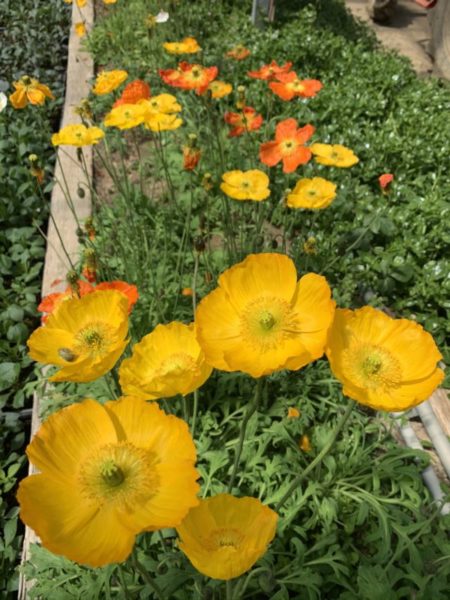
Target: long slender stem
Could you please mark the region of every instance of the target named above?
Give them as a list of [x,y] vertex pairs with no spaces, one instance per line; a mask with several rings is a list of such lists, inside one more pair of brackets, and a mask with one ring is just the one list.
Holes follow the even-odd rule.
[[232,600],[233,596],[233,587],[232,580],[227,580],[226,583],[226,600]]
[[277,513],[288,499],[310,472],[314,470],[324,459],[332,448],[339,434],[344,427],[354,407],[354,402],[350,401],[344,413],[338,423],[329,440],[313,461],[295,478],[284,495],[274,508]]
[[149,586],[153,591],[156,596],[159,600],[166,600],[160,588],[150,576],[144,566],[140,563],[135,554],[132,554],[132,562],[137,571],[141,574],[142,577]]
[[227,489],[228,493],[230,493],[232,489],[234,481],[236,477],[244,444],[247,425],[250,419],[257,409],[260,401],[262,389],[264,381],[263,378],[258,378],[256,386],[253,400],[248,407],[241,424],[240,434],[238,444],[235,454],[233,469]]
[[[345,253],[347,254],[356,247],[369,230],[371,226],[378,217],[378,213],[375,213],[374,217],[372,218],[362,232],[357,238],[349,247],[345,249]],[[329,263],[325,266],[328,270],[339,260],[341,259],[341,253],[338,253],[334,259]]]
[[118,565],[118,574],[120,582],[120,585],[122,588],[125,600],[130,600],[130,596],[128,588],[125,581],[123,568],[122,565]]

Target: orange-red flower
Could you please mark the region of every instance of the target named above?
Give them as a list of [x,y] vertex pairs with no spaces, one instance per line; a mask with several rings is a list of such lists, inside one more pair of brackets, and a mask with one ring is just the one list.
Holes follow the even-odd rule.
[[384,174],[383,174],[378,178],[379,184],[382,190],[384,191],[394,179],[394,175],[392,174],[386,173]]
[[242,60],[249,56],[251,54],[249,49],[244,46],[241,44],[239,44],[227,52],[226,55],[227,57],[232,58],[236,60]]
[[68,286],[64,292],[60,293],[52,293],[44,297],[37,308],[39,312],[47,313],[47,315],[42,319],[44,323],[48,316],[61,302],[71,298],[83,296],[99,290],[116,290],[127,296],[129,304],[128,309],[130,313],[138,298],[138,292],[136,286],[123,281],[104,282],[94,286],[89,283],[79,279],[76,286]]
[[131,82],[126,85],[120,97],[113,105],[114,108],[123,104],[137,104],[141,100],[150,98],[151,92],[149,85],[144,81],[139,79]]
[[60,293],[51,293],[43,298],[37,308],[38,312],[51,313],[56,307],[60,301],[71,298],[84,296],[86,294],[94,291],[94,287],[89,283],[82,280],[79,280],[75,286],[68,286],[64,292]]
[[294,172],[299,165],[307,163],[311,159],[312,153],[304,144],[313,134],[315,130],[314,126],[309,124],[301,128],[297,128],[297,120],[290,118],[280,122],[276,128],[275,140],[261,144],[259,156],[261,161],[268,166],[274,166],[281,161],[283,162],[283,172],[288,173]]
[[239,113],[229,112],[225,112],[224,118],[226,123],[232,126],[232,128],[229,133],[229,137],[239,136],[247,132],[259,129],[263,122],[263,117],[259,114],[258,114],[254,108],[245,105]]
[[183,169],[190,171],[194,170],[198,163],[201,157],[201,152],[199,148],[188,146],[183,146]]
[[198,64],[192,64],[184,62],[180,62],[177,69],[172,69],[160,70],[159,73],[164,82],[172,87],[176,87],[187,90],[195,90],[198,95],[203,94],[207,89],[210,83],[217,77],[218,69],[216,66],[210,67],[204,67]]
[[279,65],[273,60],[270,64],[266,64],[262,66],[259,70],[247,72],[248,76],[257,79],[266,80],[273,80],[276,76],[280,74],[289,72],[293,62],[288,62],[283,65]]
[[287,73],[280,73],[275,76],[276,81],[269,83],[270,89],[278,96],[285,101],[289,101],[296,97],[301,97],[305,98],[310,97],[314,97],[323,86],[321,82],[317,80],[311,80],[307,79],[303,80],[299,79],[295,72],[293,71]]
[[106,290],[116,290],[120,292],[125,295],[128,299],[128,311],[130,314],[139,297],[138,291],[136,286],[120,280],[114,280],[116,281],[104,282],[99,284],[91,291]]

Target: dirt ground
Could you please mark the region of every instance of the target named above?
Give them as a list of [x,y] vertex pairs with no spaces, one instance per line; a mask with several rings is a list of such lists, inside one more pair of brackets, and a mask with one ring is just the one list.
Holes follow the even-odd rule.
[[426,10],[418,5],[412,0],[398,0],[398,6],[393,17],[388,24],[377,24],[370,19],[367,8],[367,0],[345,0],[347,6],[355,17],[368,23],[375,32],[378,39],[386,47],[397,51],[410,59],[413,67],[420,77],[435,74],[432,57],[429,53],[429,47],[431,34]]

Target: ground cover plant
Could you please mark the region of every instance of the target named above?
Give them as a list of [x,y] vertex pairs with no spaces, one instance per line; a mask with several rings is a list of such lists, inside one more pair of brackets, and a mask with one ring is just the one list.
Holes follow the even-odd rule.
[[[19,558],[23,529],[18,521],[15,494],[18,479],[26,473],[26,465],[23,449],[29,436],[27,420],[23,418],[32,401],[32,384],[36,379],[32,363],[26,353],[26,341],[32,331],[40,322],[36,306],[40,293],[45,241],[36,228],[46,229],[48,194],[50,190],[54,156],[46,131],[57,126],[64,95],[64,84],[69,20],[66,7],[58,1],[50,0],[44,4],[28,0],[19,3],[6,0],[0,4],[0,27],[2,41],[0,51],[0,92],[2,96],[0,119],[0,220],[2,231],[0,238],[1,252],[0,283],[1,308],[0,425],[0,564],[0,597],[11,597],[17,588],[18,573],[13,569]],[[56,98],[50,105],[15,111],[6,98],[14,92],[12,83],[25,75],[36,77],[50,86]]]
[[[257,31],[248,23],[249,4],[198,2],[188,8],[173,1],[163,10],[153,2],[138,0],[112,6],[89,34],[88,45],[101,68],[89,99],[78,109],[84,123],[54,133],[53,145],[78,145],[81,163],[84,145],[93,145],[100,177],[90,185],[96,210],[80,232],[83,249],[80,265],[70,265],[68,292],[42,300],[43,324],[27,340],[31,358],[53,367],[48,376],[54,387],[43,405],[44,422],[27,453],[41,473],[23,480],[18,493],[22,518],[42,539],[23,572],[35,582],[30,597],[58,597],[191,598],[444,598],[449,585],[447,520],[431,502],[418,474],[427,461],[426,454],[397,447],[387,412],[407,409],[426,399],[444,378],[440,360],[447,347],[445,277],[445,179],[447,122],[438,111],[432,122],[420,113],[421,103],[449,106],[450,92],[438,82],[419,82],[400,58],[375,52],[373,39],[347,16],[339,3],[288,3],[275,25]],[[426,157],[413,150],[419,142],[430,150]]]

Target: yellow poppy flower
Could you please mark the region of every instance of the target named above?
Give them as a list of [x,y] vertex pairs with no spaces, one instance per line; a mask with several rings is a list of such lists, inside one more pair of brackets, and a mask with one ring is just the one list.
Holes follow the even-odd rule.
[[210,83],[207,88],[211,93],[211,97],[215,99],[219,99],[228,95],[232,92],[233,88],[231,84],[219,80],[215,80]]
[[87,0],[76,0],[77,6],[80,8],[82,8],[86,6],[87,2]]
[[103,0],[103,3],[107,5],[110,4],[114,4],[118,1],[116,0]]
[[114,70],[110,71],[103,71],[98,74],[92,92],[97,95],[102,95],[107,94],[115,90],[122,83],[127,79],[128,75],[127,71],[123,70]]
[[121,387],[124,393],[137,396],[141,398],[153,400],[163,397],[171,397],[179,394],[186,395],[200,387],[210,376],[212,368],[206,364],[204,354],[196,339],[193,324],[189,326],[178,322],[173,322],[167,325],[159,325],[134,346],[132,356],[122,362],[119,373]]
[[144,125],[152,131],[162,131],[173,130],[179,128],[183,124],[183,120],[176,115],[172,114],[157,113],[153,114],[147,113],[145,116]]
[[262,171],[255,169],[246,171],[235,170],[227,172],[222,175],[223,183],[221,183],[221,190],[229,197],[238,200],[248,200],[261,201],[269,197],[270,193],[268,176]]
[[358,157],[353,152],[353,151],[342,145],[333,145],[318,143],[314,143],[309,148],[315,157],[316,162],[329,166],[334,166],[344,168],[350,167],[358,163],[359,161]]
[[47,98],[54,100],[54,97],[48,86],[42,84],[37,80],[28,76],[23,76],[19,81],[12,83],[16,91],[10,95],[9,99],[12,105],[16,109],[22,109],[29,103],[33,105],[44,105],[46,97]]
[[330,205],[336,195],[336,185],[331,182],[319,177],[315,177],[311,179],[300,179],[296,184],[292,192],[287,195],[286,201],[287,205],[291,208],[320,209],[325,208]]
[[102,405],[91,398],[70,406],[55,413],[44,422],[27,449],[28,459],[40,470],[39,474],[28,476],[20,484],[17,496],[20,506],[20,519],[36,532],[46,549],[80,563],[95,567],[126,560],[132,550],[136,535],[143,531],[178,526],[192,506],[197,506],[198,474],[195,468],[196,453],[194,444],[185,422],[175,416],[167,415],[154,403],[149,404],[137,398],[125,397]]
[[104,132],[99,128],[94,126],[88,127],[82,124],[71,124],[73,125],[68,125],[62,129],[57,133],[52,135],[51,141],[54,146],[65,145],[82,146],[96,144],[105,136]]
[[179,546],[196,569],[201,573],[215,579],[226,580],[238,577],[250,569],[264,554],[275,535],[278,517],[277,513],[261,503],[258,499],[249,497],[236,498],[228,494],[220,494],[213,497],[201,500],[199,505],[191,510],[177,529],[180,539]]
[[343,393],[354,400],[378,410],[393,411],[403,411],[415,406],[428,398],[443,380],[445,373],[436,365],[442,357],[431,335],[415,322],[404,319],[393,319],[382,312],[371,307],[364,307],[354,311],[338,308],[329,336],[327,354],[332,372],[343,385]]
[[191,37],[185,37],[182,41],[178,42],[169,42],[163,43],[163,47],[168,53],[173,54],[187,54],[200,52],[201,48],[195,38]]
[[163,113],[164,114],[171,114],[180,112],[182,109],[182,107],[177,100],[177,98],[171,94],[167,93],[163,93],[152,97],[148,99],[143,99],[139,101],[139,104],[144,107],[146,113],[153,114]]
[[122,104],[115,107],[105,116],[104,123],[105,127],[116,127],[122,130],[132,128],[137,126],[144,122],[145,111],[142,105],[138,104]]
[[74,26],[76,35],[80,37],[81,37],[85,36],[86,32],[86,27],[84,23],[82,22],[76,22]]
[[224,371],[242,371],[256,377],[269,374],[282,369],[297,370],[320,357],[324,352],[327,334],[333,318],[335,304],[331,297],[331,291],[324,277],[311,273],[303,276],[298,282],[295,265],[289,257],[281,254],[251,254],[243,261],[224,272],[219,278],[219,286],[204,298],[199,304],[196,315],[197,337],[209,364]]
[[171,94],[164,93],[148,99],[141,100],[138,104],[144,109],[144,123],[147,128],[153,131],[160,131],[176,129],[182,125],[183,121],[176,113],[181,111],[182,107],[178,102],[175,96]]
[[123,352],[128,342],[126,338],[128,331],[128,298],[121,293],[113,290],[105,291],[92,292],[80,298],[73,297],[61,302],[48,317],[44,325],[35,330],[28,340],[29,355],[32,359],[44,364],[49,364],[61,367],[49,380],[53,381],[62,381],[85,382],[92,381],[106,373],[113,367]]

